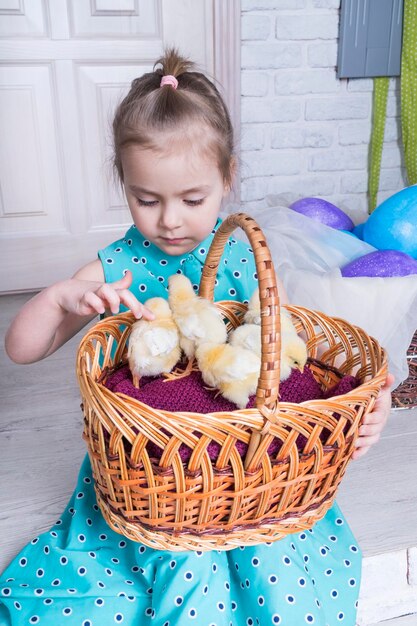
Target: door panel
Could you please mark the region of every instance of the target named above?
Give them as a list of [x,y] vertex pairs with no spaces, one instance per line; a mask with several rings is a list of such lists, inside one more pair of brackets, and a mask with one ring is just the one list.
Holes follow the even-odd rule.
[[[125,199],[114,177],[111,164],[111,123],[115,106],[127,92],[132,79],[150,70],[167,45],[175,45],[211,75],[238,76],[235,68],[225,72],[227,54],[215,57],[216,43],[228,37],[227,22],[231,23],[240,10],[239,0],[228,0],[227,5],[236,9],[224,20],[222,0],[5,0],[0,0],[0,108],[0,239],[0,292],[38,289],[73,274],[78,268],[96,257],[96,251],[122,235],[130,221]],[[226,100],[235,87],[229,79],[226,86]]]
[[54,97],[53,69],[50,63],[39,65],[0,67],[0,79],[2,87],[0,91],[0,124],[1,148],[0,153],[1,189],[2,193],[1,220],[3,233],[12,236],[42,233],[47,223],[49,230],[60,231],[66,230],[62,189],[62,171],[59,164],[58,144]]

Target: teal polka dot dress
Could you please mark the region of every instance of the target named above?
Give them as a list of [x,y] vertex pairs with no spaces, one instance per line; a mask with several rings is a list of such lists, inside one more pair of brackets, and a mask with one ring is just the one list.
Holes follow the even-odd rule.
[[[96,503],[90,463],[86,455],[72,498],[62,516],[49,531],[32,540],[5,570],[0,580],[0,626],[19,626],[35,624],[53,626],[112,626],[122,623],[129,626],[300,626],[304,624],[319,626],[354,626],[360,581],[361,553],[337,504],[311,530],[289,536],[281,541],[222,552],[180,552],[158,551],[127,539],[111,530],[104,520]],[[133,272],[132,290],[139,299],[167,295],[167,277],[181,271],[191,279],[197,291],[204,261],[213,233],[193,251],[183,256],[166,256],[142,236],[135,227],[131,227],[123,238],[99,252],[107,281],[118,280],[127,269]],[[247,300],[257,285],[253,253],[247,245],[230,237],[223,255],[215,289],[215,299]]]
[[[169,256],[145,239],[134,225],[128,230],[124,238],[112,244],[98,253],[103,266],[106,282],[112,282],[120,279],[129,269],[132,273],[133,277],[131,290],[139,300],[143,301],[148,298],[158,296],[166,298],[168,294],[168,277],[175,273],[183,273],[190,279],[196,292],[198,291],[204,262],[214,234],[221,222],[220,218],[208,238],[187,255]],[[228,241],[221,259],[217,278],[215,282],[215,300],[227,299],[247,302],[248,298],[257,286],[257,277],[253,252],[247,245],[231,237]]]

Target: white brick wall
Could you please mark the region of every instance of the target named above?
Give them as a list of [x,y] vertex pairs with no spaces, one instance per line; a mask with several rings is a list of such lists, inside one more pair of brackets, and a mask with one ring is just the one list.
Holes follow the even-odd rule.
[[[242,125],[240,141],[242,193],[243,206],[263,206],[265,195],[289,192],[300,197],[314,195],[324,197],[349,213],[356,223],[364,220],[367,213],[367,162],[371,126],[373,81],[369,79],[341,80],[336,79],[337,46],[340,0],[242,0]],[[405,186],[399,142],[401,133],[399,119],[399,80],[391,78],[380,186],[379,202]]]

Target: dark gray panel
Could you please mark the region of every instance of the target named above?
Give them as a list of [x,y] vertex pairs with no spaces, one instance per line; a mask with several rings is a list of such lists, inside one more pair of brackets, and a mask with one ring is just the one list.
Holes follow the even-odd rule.
[[404,0],[395,0],[392,16],[391,31],[391,43],[389,52],[388,69],[387,75],[392,76],[399,75],[401,66],[402,35],[403,29],[403,10]]
[[389,48],[382,48],[374,47],[372,48],[368,48],[366,52],[366,58],[365,71],[364,76],[371,77],[383,76],[387,76],[387,72],[389,55]]
[[340,32],[338,62],[338,77],[366,77],[399,75],[400,71],[402,28],[403,0],[342,0],[340,22]]
[[365,27],[367,31],[367,48],[374,48],[389,47],[391,24],[391,17],[393,6],[393,0],[368,0],[369,6],[367,21]]

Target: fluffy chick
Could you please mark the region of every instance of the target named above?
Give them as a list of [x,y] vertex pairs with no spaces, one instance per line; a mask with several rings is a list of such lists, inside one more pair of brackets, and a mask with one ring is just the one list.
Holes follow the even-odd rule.
[[302,373],[307,360],[307,348],[305,343],[302,338],[298,335],[291,318],[291,315],[285,308],[281,307],[281,358],[280,381],[286,380],[290,375],[292,369],[296,368]]
[[172,310],[173,318],[178,327],[180,334],[180,345],[190,362],[194,356],[197,345],[202,342],[209,340],[216,343],[225,343],[227,338],[227,331],[221,315],[216,306],[207,299],[200,297],[196,294],[190,281],[187,277],[181,274],[176,274],[169,277],[169,294],[168,301]]
[[147,300],[144,305],[155,314],[155,319],[150,321],[141,319],[133,324],[129,340],[128,351],[128,360],[133,379],[133,383],[138,389],[140,377],[144,375],[156,375],[170,372],[178,361],[181,354],[179,342],[179,332],[173,319],[171,310],[167,301],[162,298],[155,297]]
[[245,408],[251,395],[256,392],[261,363],[260,358],[254,353],[239,346],[234,346],[227,343],[219,344],[212,342],[198,344],[196,351],[196,357],[204,382],[212,387],[218,388],[224,397],[233,402],[240,408]]
[[284,332],[281,336],[281,355],[280,378],[281,382],[285,380],[290,376],[292,369],[296,368],[302,373],[307,360],[307,350],[305,342],[294,332]]
[[[288,379],[292,369],[297,368],[302,372],[306,363],[307,357],[307,350],[304,342],[298,335],[292,321],[290,313],[282,306],[280,310],[281,316],[281,364],[280,381]],[[253,320],[249,323],[245,323],[235,329],[229,336],[229,343],[234,346],[239,346],[251,351],[261,357],[260,307],[256,310],[256,302],[260,302],[257,290],[251,299],[252,305],[250,300],[244,319]],[[257,300],[253,301],[255,295]]]
[[[253,293],[248,303],[248,307],[243,319],[245,323],[261,325],[261,314],[259,290],[257,287]],[[293,326],[291,315],[287,309],[281,306],[280,308],[281,324],[281,329],[282,333],[291,331],[297,335],[294,325]]]
[[261,327],[254,323],[246,323],[239,326],[230,333],[228,341],[229,341],[230,345],[237,347],[241,347],[254,353],[259,357],[261,356]]
[[245,323],[249,323],[259,325],[261,324],[261,315],[260,304],[259,287],[253,293],[248,303],[248,307],[243,319]]
[[242,347],[253,352],[260,357],[261,355],[261,333],[260,328],[261,318],[259,296],[259,289],[256,289],[248,303],[248,308],[243,318],[243,323],[231,332],[228,339],[229,343],[233,346]]
[[[259,289],[256,289],[248,303],[248,308],[243,318],[244,323],[239,326],[230,333],[228,341],[231,345],[240,346],[252,351],[261,357],[261,332],[260,328],[261,322],[261,316],[259,296]],[[290,313],[284,308],[280,307],[281,317],[281,331],[283,335],[288,334],[288,338],[297,334],[292,322]]]
[[280,307],[281,332],[283,334],[294,335],[298,335],[294,325],[292,321],[291,315],[289,311],[283,307]]

